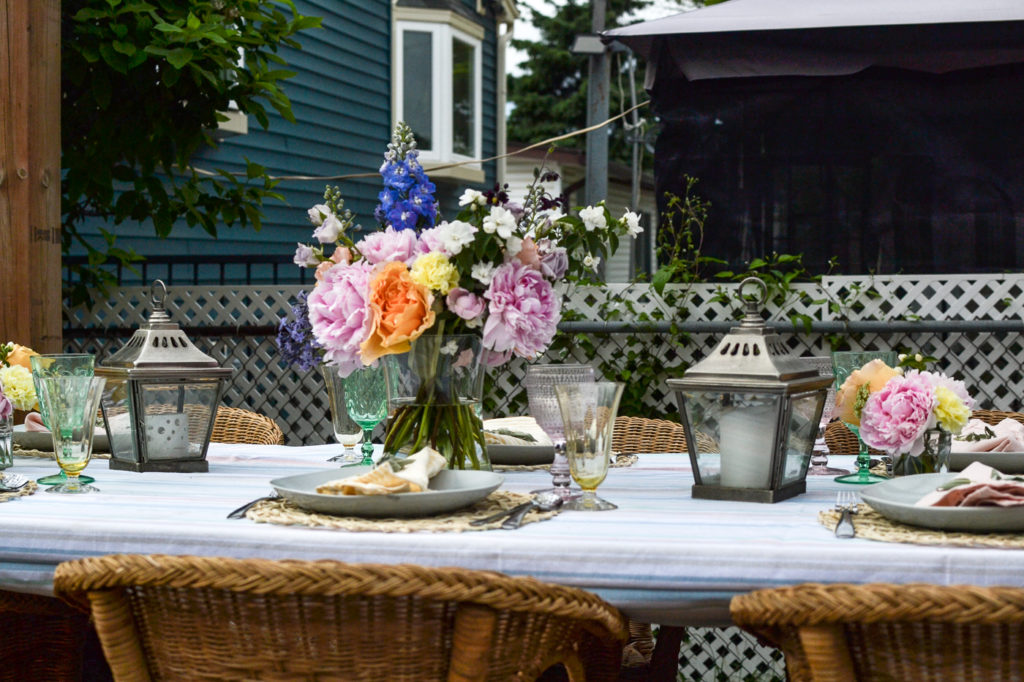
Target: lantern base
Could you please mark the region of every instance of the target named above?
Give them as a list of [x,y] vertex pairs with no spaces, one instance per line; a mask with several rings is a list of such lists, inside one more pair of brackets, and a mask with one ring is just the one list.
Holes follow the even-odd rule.
[[704,485],[693,484],[691,491],[693,499],[701,499],[726,500],[765,503],[775,503],[806,492],[806,481],[801,480],[775,490],[769,489],[759,489]]
[[112,457],[109,461],[109,469],[142,472],[198,473],[209,472],[209,464],[205,459],[199,460],[155,460],[147,462],[135,462],[116,459]]

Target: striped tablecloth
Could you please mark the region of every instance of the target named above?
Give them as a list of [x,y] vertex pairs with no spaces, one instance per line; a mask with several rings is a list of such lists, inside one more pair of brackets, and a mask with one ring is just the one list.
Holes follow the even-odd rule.
[[[134,473],[108,470],[106,461],[93,461],[86,471],[97,479],[99,494],[74,496],[39,493],[0,505],[0,588],[49,594],[54,566],[66,559],[110,553],[161,553],[399,563],[488,569],[582,587],[598,593],[636,619],[666,624],[720,625],[726,622],[729,596],[755,588],[812,581],[969,583],[1024,586],[1024,551],[938,547],[837,539],[817,522],[817,513],[831,504],[840,486],[827,477],[809,477],[807,494],[774,505],[690,499],[691,474],[685,455],[643,455],[632,468],[612,469],[598,492],[620,507],[612,512],[564,512],[553,520],[527,525],[516,531],[412,534],[340,531],[268,525],[224,518],[229,511],[270,491],[269,479],[324,468],[337,446],[292,447],[213,444],[209,452],[209,474]],[[549,484],[546,471],[505,472],[504,488],[522,493]],[[57,468],[46,460],[18,458],[12,470],[36,478]]]

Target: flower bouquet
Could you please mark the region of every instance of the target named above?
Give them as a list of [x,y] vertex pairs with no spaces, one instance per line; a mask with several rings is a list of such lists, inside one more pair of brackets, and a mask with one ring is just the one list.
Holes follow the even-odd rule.
[[561,315],[561,296],[554,286],[561,282],[596,282],[599,263],[616,249],[621,236],[640,234],[639,217],[630,212],[615,220],[603,203],[567,216],[565,199],[550,196],[541,185],[557,176],[537,171],[523,206],[510,201],[502,187],[486,192],[468,189],[461,195],[459,214],[449,221],[443,220],[434,197],[435,188],[420,165],[412,131],[403,123],[397,124],[380,170],[384,185],[375,214],[377,229],[364,230],[345,206],[338,188],[327,187],[323,202],[308,210],[317,244],[299,244],[293,259],[298,266],[315,268],[315,287],[295,303],[292,319],[281,321],[277,343],[285,359],[307,370],[322,360],[344,376],[375,362],[387,361],[391,414],[385,444],[385,453],[415,452],[427,444],[442,452],[451,468],[488,468],[479,406],[483,366],[498,366],[513,357],[536,358],[552,343]]
[[939,472],[947,463],[952,434],[958,434],[968,422],[974,403],[963,382],[937,372],[888,366],[880,360],[874,360],[847,378],[837,393],[835,415],[859,429],[859,436],[867,446],[886,452],[892,457],[891,474],[896,475]]

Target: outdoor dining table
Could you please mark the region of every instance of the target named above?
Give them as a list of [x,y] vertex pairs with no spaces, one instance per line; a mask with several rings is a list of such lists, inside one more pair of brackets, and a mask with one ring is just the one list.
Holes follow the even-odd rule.
[[[493,570],[592,590],[636,620],[672,625],[727,626],[729,598],[753,589],[812,581],[960,584],[1024,586],[1024,551],[932,546],[838,538],[818,521],[818,513],[834,504],[837,489],[851,489],[825,477],[808,477],[806,493],[774,505],[690,498],[690,464],[685,454],[642,454],[632,466],[611,469],[598,494],[618,505],[618,510],[598,512],[564,511],[551,519],[508,530],[461,532],[363,532],[265,524],[225,518],[229,511],[270,491],[273,478],[333,467],[325,460],[339,450],[335,445],[298,447],[210,444],[208,473],[139,473],[109,470],[105,460],[93,460],[86,472],[95,477],[99,493],[83,495],[32,494],[0,505],[0,589],[50,595],[54,568],[64,560],[113,553],[159,553],[278,559],[331,559],[353,562],[405,563]],[[507,470],[502,489],[524,493],[551,484],[546,470]],[[35,478],[55,471],[51,460],[19,457],[11,470]]]

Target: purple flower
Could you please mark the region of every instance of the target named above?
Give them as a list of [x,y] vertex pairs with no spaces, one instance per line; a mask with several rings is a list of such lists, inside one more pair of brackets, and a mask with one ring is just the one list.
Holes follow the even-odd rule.
[[370,333],[371,317],[368,304],[369,282],[372,267],[364,261],[349,265],[339,264],[327,271],[322,281],[308,297],[309,318],[314,336],[325,352],[325,360],[338,368],[339,374],[346,376],[361,366],[360,346]]
[[357,249],[369,263],[375,265],[379,263],[395,261],[401,261],[410,266],[420,252],[418,239],[416,233],[411,230],[399,230],[392,226],[388,226],[384,231],[372,233],[366,236],[356,245]]
[[386,186],[394,188],[401,191],[408,190],[416,181],[415,175],[411,172],[407,163],[403,161],[386,162],[381,169],[381,174],[384,180]]
[[861,416],[860,431],[861,438],[870,446],[894,455],[906,453],[917,457],[923,450],[923,441],[921,437],[925,430],[935,425],[934,409],[935,401],[935,391],[927,377],[916,373],[905,376],[893,376],[881,390],[871,394],[864,406]]
[[484,296],[489,300],[489,314],[484,327],[483,341],[485,347],[501,353],[511,351],[521,357],[532,358],[544,350],[551,342],[555,334],[560,316],[560,302],[551,285],[540,273],[513,260],[498,267]]
[[10,418],[13,414],[13,405],[3,392],[2,388],[0,388],[0,420],[5,420]]
[[569,266],[568,254],[564,248],[556,246],[548,239],[542,239],[537,244],[540,260],[539,264],[541,273],[546,277],[552,280],[560,280],[566,273]]
[[277,346],[282,357],[286,363],[300,367],[303,371],[308,371],[318,363],[317,351],[320,349],[313,335],[309,320],[306,292],[301,292],[291,310],[291,319],[285,318],[280,321],[276,341]]
[[296,251],[292,261],[299,267],[308,267],[317,265],[318,262],[311,247],[305,244],[299,243],[298,242]]
[[487,304],[483,299],[471,292],[461,287],[455,287],[447,295],[447,303],[448,309],[463,320],[473,320],[479,318],[483,313]]

